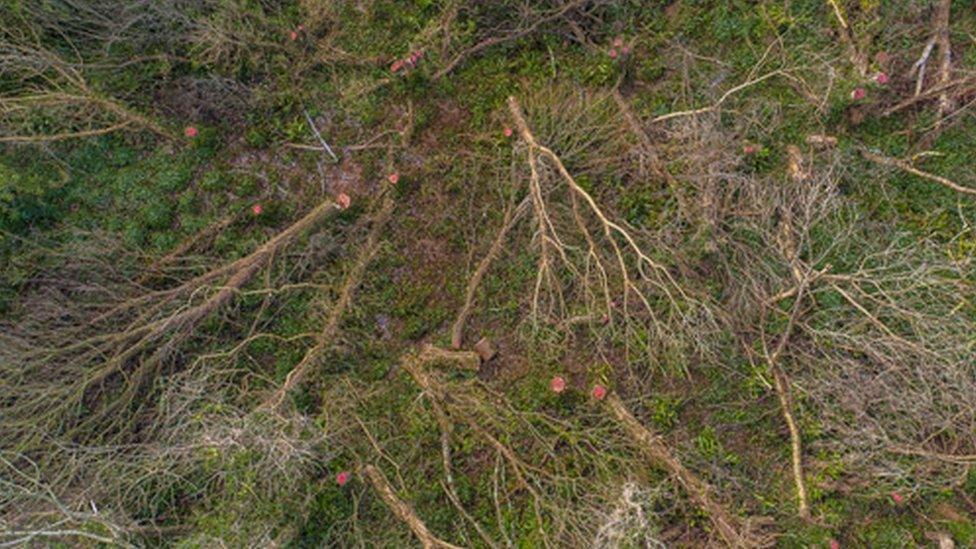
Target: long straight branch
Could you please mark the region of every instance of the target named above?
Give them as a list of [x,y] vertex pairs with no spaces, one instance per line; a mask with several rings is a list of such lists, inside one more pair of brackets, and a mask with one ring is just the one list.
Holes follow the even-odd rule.
[[432,534],[410,505],[398,497],[384,474],[377,468],[371,464],[363,466],[363,473],[384,502],[400,520],[406,523],[425,549],[460,549],[459,547],[441,540]]
[[936,182],[957,192],[970,195],[976,196],[976,189],[960,185],[947,178],[920,170],[903,160],[884,156],[862,149],[862,155],[869,160],[884,165],[895,167],[924,179]]
[[796,297],[787,326],[771,354],[768,348],[763,331],[762,343],[764,355],[769,369],[773,377],[774,385],[780,405],[782,414],[789,430],[791,445],[791,466],[797,493],[798,513],[800,517],[806,520],[810,519],[810,513],[808,495],[802,463],[802,439],[792,411],[791,385],[788,377],[779,364],[779,360],[792,334],[799,316],[806,287],[810,281],[810,277],[802,277],[796,289]]
[[654,466],[664,469],[685,491],[696,505],[706,513],[713,526],[727,545],[735,548],[754,547],[761,544],[759,540],[753,539],[741,521],[713,497],[711,487],[683,465],[665,443],[660,435],[652,431],[639,422],[615,393],[611,393],[607,398],[607,405],[614,416]]
[[[939,84],[944,86],[950,81],[951,73],[951,44],[949,30],[951,0],[941,0],[937,6],[934,14],[935,40],[939,48],[940,59],[939,74]],[[939,98],[939,108],[937,126],[941,125],[943,116],[952,110],[953,106],[947,91],[943,91]]]
[[497,234],[488,251],[482,258],[468,283],[465,296],[465,300],[451,329],[451,344],[454,349],[460,349],[463,342],[463,330],[474,303],[475,294],[488,270],[503,248],[510,230],[517,225],[528,209],[532,198],[530,194],[518,206],[507,211],[501,228]]
[[260,407],[274,409],[282,403],[286,394],[304,381],[322,353],[332,344],[344,314],[352,302],[355,290],[359,287],[366,269],[376,252],[380,236],[391,216],[395,203],[392,198],[386,197],[374,221],[366,240],[352,267],[344,279],[338,300],[333,304],[314,345],[308,349],[300,362],[289,373],[284,382]]

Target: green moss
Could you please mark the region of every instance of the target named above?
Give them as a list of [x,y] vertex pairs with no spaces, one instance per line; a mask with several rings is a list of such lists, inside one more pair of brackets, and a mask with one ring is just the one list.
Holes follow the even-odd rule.
[[[433,531],[450,540],[475,539],[442,491],[439,428],[427,397],[396,367],[398,356],[422,341],[444,344],[471,269],[501,221],[502,204],[526,187],[520,140],[501,136],[500,127],[511,124],[504,100],[555,86],[608,92],[618,86],[643,118],[711,104],[728,89],[768,71],[786,67],[792,78],[774,77],[727,97],[721,116],[701,115],[694,130],[728,132],[709,168],[721,185],[751,176],[772,187],[784,182],[787,146],[800,146],[816,170],[831,168],[841,179],[842,213],[816,220],[803,257],[841,273],[863,266],[865,244],[887,239],[899,247],[923,237],[937,240],[963,266],[976,248],[971,232],[976,206],[937,184],[894,170],[882,170],[860,157],[862,146],[904,159],[919,152],[917,129],[935,122],[931,104],[893,117],[878,116],[904,90],[867,84],[868,98],[852,104],[849,90],[866,84],[847,65],[825,2],[618,2],[596,6],[579,21],[588,42],[581,45],[560,18],[527,36],[475,53],[438,81],[432,76],[452,56],[490,33],[512,28],[519,2],[467,4],[450,21],[443,2],[427,0],[323,3],[235,1],[236,17],[220,18],[221,10],[188,12],[254,47],[228,49],[213,60],[204,46],[178,50],[181,60],[152,62],[95,79],[99,87],[133,98],[151,83],[162,88],[173,78],[231,77],[252,93],[242,128],[218,121],[198,124],[199,136],[166,142],[134,132],[34,149],[0,150],[0,233],[53,235],[59,226],[108,232],[155,258],[220,218],[238,211],[243,215],[201,250],[225,262],[252,252],[322,197],[317,153],[282,149],[285,142],[313,143],[302,109],[330,120],[327,138],[337,149],[378,137],[379,149],[347,151],[343,158],[370,184],[391,165],[403,175],[394,192],[399,210],[336,338],[292,403],[311,416],[330,405],[351,406],[398,468],[381,459],[345,414],[318,418],[325,432],[338,431],[335,467],[352,469],[360,461],[378,461]],[[744,360],[732,334],[707,335],[719,358],[661,348],[645,330],[580,332],[525,321],[538,266],[537,245],[526,222],[517,229],[477,295],[476,332],[504,344],[502,357],[475,380],[473,375],[442,371],[446,383],[498,390],[546,440],[538,445],[508,416],[497,419],[497,436],[530,463],[557,463],[564,478],[596,476],[606,487],[632,476],[650,484],[667,481],[662,473],[628,465],[634,457],[610,435],[599,464],[583,451],[586,428],[606,429],[601,410],[584,390],[549,391],[551,375],[569,376],[566,360],[581,360],[587,382],[617,383],[626,367],[653,380],[654,394],[633,394],[624,382],[619,391],[639,404],[639,416],[686,451],[691,467],[715,467],[717,487],[747,509],[775,516],[783,547],[825,546],[831,537],[849,545],[880,547],[912,545],[925,541],[914,514],[833,488],[852,475],[842,455],[815,449],[828,434],[801,391],[796,397],[797,416],[809,455],[808,481],[818,525],[797,522],[789,480],[768,463],[788,463],[788,450],[766,367]],[[237,295],[226,314],[207,319],[185,356],[234,344],[253,328],[239,319],[266,306],[256,337],[241,350],[235,366],[258,393],[282,381],[305,354],[326,310],[358,244],[360,218],[370,207],[369,191],[356,206],[334,219],[316,235],[277,256],[268,273],[320,285],[312,290]],[[218,488],[161,490],[146,511],[148,520],[178,507],[191,507],[198,532],[246,544],[249,529],[237,530],[241,514],[284,523],[307,512],[298,546],[366,544],[397,547],[414,540],[360,479],[341,489],[322,471],[307,500],[262,497],[254,453],[233,451],[202,456],[203,474],[222,479]],[[492,499],[496,450],[459,421],[450,435],[457,488],[465,508],[499,540],[502,528],[520,546],[542,545],[539,530],[554,528],[547,513],[539,524],[529,495],[500,480],[510,496],[498,511]],[[679,221],[672,193],[631,173],[581,174],[577,181],[635,230],[650,234]],[[718,282],[728,249],[713,250],[718,231],[745,247],[769,246],[745,213],[741,226],[690,229],[650,254],[671,266],[670,247],[679,247],[685,280],[717,304],[732,294]],[[961,115],[933,140],[918,167],[971,185],[973,122]],[[850,14],[855,32],[905,59],[918,54],[913,32],[878,26],[897,7],[866,2]],[[669,136],[689,131],[693,118],[646,127],[669,167],[690,190],[701,167],[691,136],[671,151]],[[3,274],[3,296],[15,295],[38,267],[11,262]],[[275,159],[247,173],[235,163],[243,143]],[[387,63],[421,47],[426,55],[414,70],[392,76]],[[976,530],[970,520],[941,521],[960,545],[973,544]],[[431,267],[413,244],[420,237],[437,242],[447,256]],[[847,306],[840,293],[819,289],[813,305],[826,311]],[[804,141],[813,132],[837,135],[837,150],[812,150]],[[550,490],[567,501],[597,497],[556,481]],[[619,35],[634,45],[631,55],[610,58],[608,45]],[[828,89],[812,59],[826,59],[837,68]],[[777,339],[786,328],[786,316],[772,314],[765,335]],[[319,25],[293,44],[287,32],[320,16]],[[925,515],[943,494],[922,494],[912,503]],[[707,528],[704,515],[680,516],[661,519]],[[855,221],[861,232],[838,243],[837,228]],[[590,348],[591,334],[626,354]],[[962,48],[957,64],[976,67],[972,51]],[[823,112],[801,90],[826,95]],[[550,432],[540,414],[557,419],[564,432]],[[369,387],[358,402],[339,389]],[[408,119],[412,125],[409,143],[396,134]],[[961,29],[973,16],[955,4]],[[265,210],[259,218],[245,211],[258,200]],[[178,133],[186,120],[159,120]],[[613,104],[602,120],[620,124]],[[3,261],[18,250],[5,238]],[[835,318],[816,319],[813,328],[830,327]],[[695,384],[679,393],[671,388],[690,378]],[[792,310],[793,300],[781,301],[778,314]],[[740,150],[746,143],[760,147],[751,155]],[[976,475],[963,489],[976,494]]]
[[976,544],[976,522],[969,520],[960,520],[956,521],[948,521],[945,526],[952,538],[958,545],[964,547]]
[[859,542],[869,547],[886,548],[898,548],[915,545],[917,541],[911,530],[903,525],[903,521],[893,518],[886,518],[867,525],[855,533],[854,538]]
[[676,397],[668,396],[660,396],[652,399],[648,407],[651,412],[650,419],[658,429],[663,432],[668,432],[673,428],[678,420],[682,404],[682,400]]

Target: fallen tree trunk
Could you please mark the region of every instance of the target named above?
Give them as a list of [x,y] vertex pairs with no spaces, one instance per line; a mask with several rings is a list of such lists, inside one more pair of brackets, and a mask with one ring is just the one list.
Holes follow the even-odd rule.
[[667,471],[687,493],[695,504],[708,515],[709,519],[717,532],[728,545],[734,547],[755,547],[762,544],[761,540],[753,538],[739,519],[713,498],[711,487],[683,465],[664,442],[661,436],[651,431],[637,420],[616,394],[610,394],[607,398],[607,404],[611,412],[654,466],[659,467]]
[[920,170],[904,160],[883,156],[866,150],[862,150],[862,155],[867,159],[879,164],[898,168],[904,171],[921,178],[933,181],[957,192],[970,195],[976,195],[976,188],[965,187],[947,178]]
[[479,263],[474,273],[469,280],[466,291],[465,300],[451,329],[451,344],[453,349],[461,349],[463,342],[463,333],[466,322],[474,305],[475,295],[485,275],[503,248],[510,230],[515,227],[528,210],[531,203],[531,196],[524,199],[514,210],[510,209],[506,212],[502,227],[497,234],[488,251]]
[[411,506],[398,497],[387,479],[380,470],[371,464],[363,466],[362,472],[384,502],[397,517],[409,527],[425,549],[460,549],[459,547],[441,540],[433,535]]
[[[91,443],[116,441],[138,424],[138,411],[146,407],[146,401],[140,397],[150,386],[170,356],[193,335],[203,321],[227,306],[252,278],[286,247],[340,209],[330,200],[321,204],[245,257],[198,276],[174,289],[152,292],[126,300],[86,325],[96,333],[87,337],[74,331],[64,334],[25,334],[22,338],[30,349],[12,366],[11,379],[20,380],[0,390],[0,402],[4,403],[0,425],[18,445],[20,451],[38,449],[63,435],[76,442]],[[220,279],[225,280],[214,293],[191,307],[181,304]],[[146,307],[130,321],[120,320],[137,305]],[[113,323],[126,322],[121,330],[104,332]]]
[[289,372],[284,383],[260,406],[264,408],[273,409],[279,407],[287,394],[306,379],[317,360],[333,341],[345,312],[352,302],[353,294],[360,284],[366,269],[376,252],[380,235],[390,218],[395,204],[391,198],[386,198],[373,221],[373,225],[355,262],[343,281],[338,299],[333,305],[313,346],[307,350],[301,361]]

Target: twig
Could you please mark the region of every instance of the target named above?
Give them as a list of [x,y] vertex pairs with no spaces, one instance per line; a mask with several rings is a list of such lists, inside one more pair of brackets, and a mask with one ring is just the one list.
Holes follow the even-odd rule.
[[303,107],[303,112],[309,126],[321,145],[323,150],[329,154],[336,164],[340,161],[329,145],[324,139],[317,128],[307,109]]
[[422,362],[435,364],[440,363],[450,363],[459,368],[470,371],[479,371],[481,359],[477,353],[469,351],[452,351],[439,348],[429,344],[424,346],[419,355],[419,358]]
[[[915,95],[898,103],[882,112],[882,117],[886,117],[922,101],[943,93],[952,88],[973,83],[973,78],[961,78],[942,84],[938,84],[929,88],[920,94]],[[953,95],[965,95],[974,89],[971,86]]]
[[455,490],[446,485],[442,485],[447,496],[465,519],[472,524],[478,534],[488,547],[494,549],[498,548],[498,544],[488,536],[484,529],[464,508]]
[[908,74],[909,76],[917,71],[915,90],[914,96],[918,96],[921,94],[924,83],[924,75],[927,62],[936,44],[936,37],[934,34],[926,44],[918,60],[913,65]]
[[66,132],[49,135],[24,135],[0,136],[0,143],[46,143],[108,134],[124,128],[132,124],[134,120],[125,120],[121,122],[104,128],[80,131]]
[[835,16],[840,24],[842,28],[848,28],[848,24],[844,17],[840,8],[836,1],[837,0],[827,0],[833,9]]
[[874,325],[894,340],[912,349],[921,355],[926,355],[931,354],[931,352],[917,344],[902,337],[893,332],[887,325],[873,314],[863,305],[847,292],[831,281],[830,286],[843,297],[850,304],[868,319]]
[[239,212],[234,212],[209,225],[185,239],[172,250],[162,257],[155,261],[148,267],[147,272],[137,279],[137,284],[144,284],[157,275],[162,268],[183,257],[198,243],[206,239],[208,239],[221,232],[233,223],[240,216]]
[[787,75],[784,71],[778,69],[764,75],[738,85],[726,91],[713,105],[697,109],[673,112],[653,118],[650,122],[656,123],[680,117],[702,114],[717,110],[726,100],[734,94],[744,89],[762,82],[774,76],[783,75]]
[[86,531],[74,529],[66,529],[62,530],[40,530],[28,531],[10,530],[0,533],[0,535],[17,538],[10,541],[6,541],[0,542],[0,547],[29,546],[35,541],[35,538],[57,538],[62,539],[79,538],[86,539],[111,546],[130,547],[135,547],[135,546],[125,543],[118,539],[105,537]]
[[691,211],[683,192],[680,184],[657,154],[650,138],[642,126],[637,115],[616,88],[613,92],[613,97],[633,134],[638,138],[644,153],[649,159],[651,171],[656,175],[664,179],[675,198],[682,213],[690,218]]
[[927,457],[950,463],[969,465],[976,465],[976,454],[965,455],[949,454],[914,448],[892,446],[888,446],[887,450],[893,453],[904,455],[910,455]]
[[866,56],[860,52],[854,39],[852,31],[850,26],[843,16],[842,11],[836,0],[827,0],[833,9],[834,14],[840,26],[840,36],[842,41],[848,46],[849,52],[849,58],[855,68],[862,77],[867,74],[868,64]]

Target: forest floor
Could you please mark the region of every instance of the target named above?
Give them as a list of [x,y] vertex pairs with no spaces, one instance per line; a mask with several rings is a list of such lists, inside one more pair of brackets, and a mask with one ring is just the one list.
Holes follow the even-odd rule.
[[965,1],[683,1],[262,0],[35,2],[15,0],[0,15],[0,545],[483,547],[844,547],[976,547],[976,110],[976,11]]

